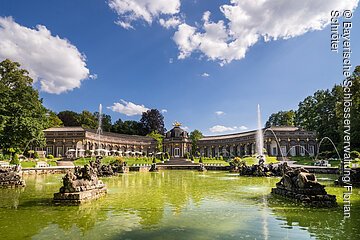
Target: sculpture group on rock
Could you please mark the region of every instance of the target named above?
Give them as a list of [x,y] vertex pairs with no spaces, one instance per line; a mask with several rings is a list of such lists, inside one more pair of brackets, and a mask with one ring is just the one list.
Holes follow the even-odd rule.
[[317,180],[316,176],[303,168],[295,168],[287,171],[276,185],[276,188],[272,188],[272,193],[292,200],[298,202],[308,205],[319,207],[332,207],[337,206],[336,200],[336,196],[327,194],[326,190],[324,185],[320,184]]
[[119,173],[123,173],[128,172],[128,169],[125,162],[118,161],[114,161],[107,165],[101,163],[101,157],[97,157],[95,161],[91,161],[90,164],[91,167],[96,170],[97,176],[102,177],[111,176],[115,175]]
[[267,176],[265,177],[272,176],[283,176],[285,172],[289,171],[291,169],[288,165],[287,162],[285,162],[281,164],[276,164],[276,165],[272,163],[266,165],[264,160],[261,156],[258,163],[259,164],[254,164],[250,166],[247,165],[245,161],[241,161],[236,159],[234,161],[230,162],[230,171],[233,172],[237,172],[242,176],[253,176],[260,177]]
[[25,187],[25,182],[22,178],[20,165],[18,165],[8,168],[0,168],[0,187]]
[[85,165],[84,167],[76,167],[74,171],[69,170],[63,178],[63,186],[61,186],[59,192],[54,194],[54,202],[58,204],[63,204],[76,205],[89,200],[96,199],[106,194],[107,190],[105,184],[100,180],[98,178],[96,169],[89,165]]

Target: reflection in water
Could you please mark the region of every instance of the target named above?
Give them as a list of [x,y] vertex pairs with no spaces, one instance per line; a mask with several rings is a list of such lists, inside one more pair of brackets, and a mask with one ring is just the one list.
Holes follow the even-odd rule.
[[[79,206],[54,206],[51,202],[53,193],[57,191],[61,184],[61,175],[31,176],[26,177],[27,188],[23,189],[0,189],[0,236],[4,239],[22,239],[26,238],[41,239],[64,239],[117,239],[122,238],[139,239],[157,239],[161,238],[184,239],[223,239],[255,238],[268,239],[306,239],[317,238],[321,239],[338,238],[345,232],[355,239],[359,236],[359,220],[355,212],[359,213],[360,199],[358,193],[353,199],[354,217],[348,222],[342,223],[342,209],[313,209],[300,207],[268,194],[279,178],[259,178],[237,177],[225,172],[211,172],[201,173],[194,171],[161,171],[157,173],[131,173],[103,179],[109,190],[108,195],[96,201]],[[329,194],[336,194],[341,200],[342,188],[327,187]],[[324,181],[325,184],[332,184],[332,181]]]

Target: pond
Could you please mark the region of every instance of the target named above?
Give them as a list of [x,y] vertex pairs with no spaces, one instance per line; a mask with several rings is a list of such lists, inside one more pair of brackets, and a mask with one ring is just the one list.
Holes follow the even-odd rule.
[[332,209],[317,209],[298,206],[288,201],[270,195],[270,190],[280,178],[262,178],[240,177],[229,172],[162,171],[155,173],[145,173],[133,172],[115,177],[103,179],[108,188],[108,194],[104,198],[79,206],[54,206],[51,201],[54,192],[57,192],[61,184],[62,175],[41,175],[24,177],[27,184],[26,189],[0,189],[0,239],[167,239],[360,239],[360,189],[353,189],[351,216],[350,220],[344,221],[341,203],[343,188],[332,186],[334,176],[319,175],[320,182],[326,184],[328,193],[337,195],[340,207]]

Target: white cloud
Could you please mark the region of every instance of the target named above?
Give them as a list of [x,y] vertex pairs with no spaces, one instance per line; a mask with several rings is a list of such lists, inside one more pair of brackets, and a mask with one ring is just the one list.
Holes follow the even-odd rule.
[[111,111],[118,112],[124,114],[128,116],[140,115],[144,112],[150,110],[143,105],[138,105],[131,102],[128,102],[122,99],[121,98],[121,103],[118,102],[113,104],[114,105],[106,108],[113,110]]
[[219,116],[224,115],[226,113],[222,111],[216,111],[215,114]]
[[188,132],[189,131],[189,127],[187,126],[181,126],[182,129]]
[[359,0],[349,0],[345,1],[331,0],[320,0],[316,1],[310,0],[280,0],[276,1],[264,0],[255,1],[253,0],[231,0],[229,4],[220,6],[220,10],[226,19],[215,22],[210,21],[210,12],[205,12],[202,19],[203,23],[202,27],[198,29],[185,23],[180,24],[173,38],[180,52],[178,58],[183,59],[191,55],[192,52],[199,52],[204,55],[209,59],[219,61],[223,64],[244,58],[249,48],[261,39],[266,41],[282,39],[286,39],[298,36],[310,31],[320,30],[329,24],[331,10],[356,9]]
[[40,90],[45,92],[59,94],[80,87],[82,81],[89,78],[89,70],[86,66],[86,61],[85,56],[80,53],[77,48],[66,39],[62,39],[58,36],[52,36],[50,31],[44,25],[37,25],[35,29],[28,28],[20,25],[14,21],[11,17],[0,17],[0,60],[8,58],[13,61],[19,62],[21,66],[29,71],[29,75],[36,81],[40,81]]
[[162,108],[161,113],[167,113],[168,112],[167,109],[163,109]]
[[216,125],[214,126],[210,128],[209,127],[210,132],[215,133],[220,133],[225,132],[234,131],[237,129],[233,127],[228,127],[220,125]]
[[[142,20],[148,23],[148,24],[152,24],[153,20],[161,15],[166,15],[171,16],[179,13],[180,9],[180,0],[109,0],[108,5],[119,15],[119,19],[116,23],[121,26],[127,29],[132,28],[132,22],[138,20]],[[170,27],[175,24],[176,20],[175,19],[171,20],[164,20],[163,24]]]
[[203,77],[209,77],[211,75],[205,72],[200,75]]
[[181,24],[182,22],[182,21],[178,16],[174,16],[166,20],[161,18],[160,20],[159,18],[159,21],[160,25],[166,28],[167,29],[174,28]]
[[134,29],[134,27],[128,22],[126,22],[118,20],[114,22],[116,23],[114,24],[116,24],[122,27],[123,28],[128,30],[129,29]]
[[89,78],[95,80],[98,78],[98,75],[96,74],[91,74],[90,73]]
[[248,129],[248,128],[244,126],[236,127],[238,126],[228,127],[221,125],[216,125],[210,128],[209,129],[210,132],[215,133],[231,132],[236,131],[243,131]]
[[249,129],[245,126],[240,126],[238,129],[241,131],[242,131]]

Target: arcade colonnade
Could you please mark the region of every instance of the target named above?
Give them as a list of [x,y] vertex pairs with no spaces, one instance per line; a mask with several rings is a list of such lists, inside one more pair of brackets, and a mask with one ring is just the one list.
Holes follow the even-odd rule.
[[[267,154],[271,156],[275,156],[279,157],[284,156],[306,156],[304,155],[315,156],[317,149],[317,141],[315,132],[307,131],[294,127],[272,127],[270,131],[265,131],[264,138],[264,147]],[[203,157],[215,157],[224,156],[228,157],[252,155],[256,153],[256,131],[250,131],[248,132],[216,136],[205,137],[198,141],[199,148],[198,150]]]
[[155,153],[156,143],[151,137],[110,133],[103,133],[99,136],[94,129],[85,129],[81,127],[60,127],[58,128],[51,128],[44,130],[46,141],[46,147],[43,149],[46,155],[52,154],[56,157],[64,156],[70,153],[75,157],[79,157],[92,154],[99,155],[117,155],[122,156],[126,155],[131,156],[147,156]]

